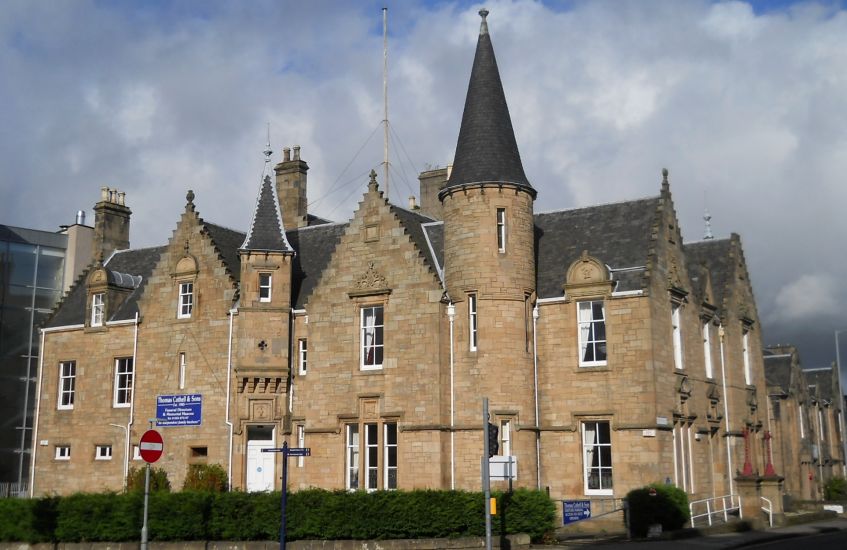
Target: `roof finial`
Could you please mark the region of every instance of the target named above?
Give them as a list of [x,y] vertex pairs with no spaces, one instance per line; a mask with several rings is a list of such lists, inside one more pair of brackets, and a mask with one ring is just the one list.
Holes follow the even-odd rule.
[[711,216],[707,208],[704,209],[704,214],[703,218],[705,222],[704,240],[710,240],[714,238],[711,228],[710,219],[711,221]]
[[480,29],[480,35],[488,35],[488,29],[487,22],[486,18],[489,12],[486,8],[483,8],[478,12],[482,19]]
[[663,180],[662,181],[662,190],[665,191],[669,190],[669,188],[668,173],[669,173],[667,168],[663,168],[662,171]]
[[188,190],[186,197],[187,204],[186,205],[186,211],[192,211],[194,210],[194,206],[193,201],[195,197],[193,190]]
[[378,186],[377,181],[376,179],[377,175],[376,171],[372,169],[370,172],[369,177],[370,178],[368,186],[370,190],[371,189],[376,190]]
[[270,124],[268,121],[267,126],[267,142],[266,147],[263,153],[265,157],[265,161],[266,165],[270,162],[270,158],[272,154],[272,150],[270,142]]

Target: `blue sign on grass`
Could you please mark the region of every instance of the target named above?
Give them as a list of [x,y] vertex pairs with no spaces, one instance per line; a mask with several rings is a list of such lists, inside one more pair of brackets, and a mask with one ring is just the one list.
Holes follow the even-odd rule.
[[563,524],[567,524],[586,519],[591,518],[591,509],[590,500],[563,500]]
[[201,424],[202,408],[202,394],[187,394],[185,395],[161,395],[157,396],[157,406],[156,410],[157,426],[162,427],[196,426]]

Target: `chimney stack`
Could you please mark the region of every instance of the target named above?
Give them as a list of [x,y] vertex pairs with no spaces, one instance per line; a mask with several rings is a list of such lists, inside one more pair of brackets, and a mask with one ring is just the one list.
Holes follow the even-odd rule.
[[283,161],[276,165],[274,169],[276,176],[276,188],[283,220],[286,229],[293,229],[306,226],[308,222],[307,213],[307,176],[308,166],[306,162],[300,159],[300,145],[294,145],[293,151],[286,147],[283,151]]
[[114,251],[128,249],[130,245],[129,239],[130,221],[131,210],[125,205],[125,192],[103,186],[101,190],[101,200],[94,207],[95,216],[94,231],[94,255],[105,262]]

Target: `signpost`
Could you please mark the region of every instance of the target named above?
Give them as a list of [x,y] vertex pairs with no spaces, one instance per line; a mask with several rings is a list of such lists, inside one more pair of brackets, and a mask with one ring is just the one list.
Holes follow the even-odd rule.
[[591,505],[590,500],[563,500],[563,524],[566,525],[578,521],[591,518]]
[[143,523],[141,533],[141,550],[147,550],[148,542],[148,509],[149,495],[150,473],[150,464],[158,461],[162,454],[163,450],[163,439],[160,433],[152,429],[153,420],[150,420],[151,428],[142,435],[139,444],[139,449],[141,457],[146,463],[144,502],[143,517]]
[[286,515],[287,493],[287,461],[289,456],[302,457],[310,456],[310,448],[289,448],[286,441],[281,448],[268,448],[262,449],[262,452],[282,452],[282,469],[281,508],[280,546],[280,550],[285,550],[286,546]]

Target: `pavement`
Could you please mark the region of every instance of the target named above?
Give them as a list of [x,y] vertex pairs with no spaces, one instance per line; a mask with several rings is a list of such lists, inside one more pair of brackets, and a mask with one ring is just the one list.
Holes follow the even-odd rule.
[[637,540],[631,541],[620,535],[576,538],[558,542],[552,545],[532,545],[531,548],[537,550],[556,550],[579,549],[590,547],[601,547],[605,550],[625,549],[632,550],[691,548],[714,549],[734,549],[798,537],[802,537],[824,533],[847,532],[847,518],[839,517],[834,519],[820,520],[796,525],[738,532],[710,532],[703,530],[691,530],[687,532],[675,533],[672,538]]

